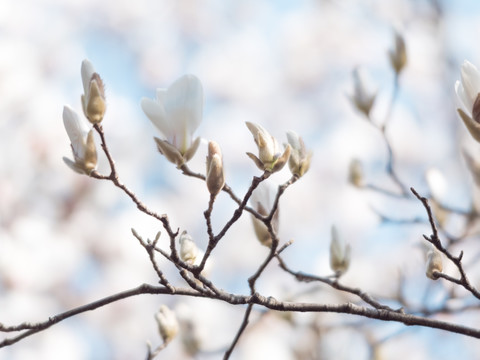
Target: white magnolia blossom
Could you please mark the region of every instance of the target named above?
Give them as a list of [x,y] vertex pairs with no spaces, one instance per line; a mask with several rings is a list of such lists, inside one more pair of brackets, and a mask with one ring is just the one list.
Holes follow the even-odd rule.
[[179,238],[180,248],[180,256],[181,260],[187,263],[191,264],[195,263],[199,253],[199,251],[191,236],[185,231],[183,231]]
[[331,269],[335,272],[338,277],[343,274],[348,270],[350,263],[350,257],[351,249],[349,244],[345,245],[343,239],[339,237],[336,227],[332,225],[331,232],[330,255],[330,265]]
[[156,99],[142,98],[141,105],[144,112],[151,121],[160,131],[164,135],[165,139],[155,138],[159,151],[170,161],[179,167],[191,159],[199,146],[200,140],[199,136],[193,141],[193,134],[198,127],[201,121],[203,108],[203,89],[200,80],[193,75],[184,75],[173,83],[168,89],[157,89],[156,94]]
[[74,159],[73,161],[65,157],[63,157],[64,162],[73,170],[78,173],[89,175],[92,171],[96,169],[97,163],[97,154],[94,140],[93,131],[86,120],[78,115],[70,106],[66,105],[63,110],[63,119],[64,125],[70,140]]
[[427,256],[426,276],[431,279],[433,280],[437,280],[439,276],[435,273],[441,273],[443,269],[443,265],[442,254],[436,248],[432,246],[431,250],[428,251]]
[[177,334],[179,330],[179,325],[175,313],[171,310],[165,305],[161,305],[159,311],[155,314],[155,318],[158,326],[158,330],[165,344],[169,343]]
[[480,91],[480,73],[474,65],[465,60],[461,67],[461,80],[455,82],[455,89],[458,105],[457,111],[464,122],[468,130],[475,140],[480,141],[480,99],[479,95]]
[[82,107],[85,115],[92,124],[100,123],[103,119],[106,107],[104,88],[103,82],[99,75],[95,70],[92,63],[86,59],[82,63],[81,68],[82,84],[83,82],[84,93],[81,97]]
[[290,144],[287,144],[284,150],[282,150],[277,140],[272,136],[260,125],[249,122],[245,123],[252,134],[259,151],[259,155],[258,157],[248,151],[247,154],[255,163],[260,170],[267,171],[272,173],[281,170],[289,158],[291,150]]
[[353,103],[357,109],[361,112],[368,118],[377,94],[367,89],[363,75],[358,68],[355,68],[353,72],[354,90],[353,94],[350,98]]
[[[277,188],[272,182],[265,180],[254,191],[250,199],[252,206],[261,216],[268,216],[273,206]],[[262,245],[269,247],[272,245],[272,238],[266,226],[262,221],[251,215],[255,233],[258,239]],[[279,221],[279,208],[277,208],[271,222],[274,233],[278,233]]]
[[288,131],[287,134],[288,143],[290,144],[291,148],[291,153],[289,159],[289,167],[292,174],[300,177],[304,175],[308,170],[311,162],[312,152],[307,150],[303,140],[296,132],[292,131]]

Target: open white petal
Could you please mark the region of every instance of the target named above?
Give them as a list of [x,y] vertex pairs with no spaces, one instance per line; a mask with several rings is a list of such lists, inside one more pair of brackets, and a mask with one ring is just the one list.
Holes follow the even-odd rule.
[[142,109],[147,116],[152,122],[162,133],[167,139],[167,140],[171,141],[175,133],[174,130],[174,124],[171,123],[167,117],[163,104],[149,98],[141,98],[141,105]]
[[187,137],[189,139],[185,139],[179,143],[190,139],[193,133],[198,127],[202,119],[203,105],[203,88],[198,78],[193,75],[184,75],[173,83],[168,89],[164,101],[165,110],[168,115],[169,121],[174,124],[178,135]]
[[88,59],[84,59],[82,62],[81,69],[81,74],[84,91],[84,94],[87,95],[87,99],[90,85],[90,82],[92,77],[95,72],[95,69],[93,65]]
[[66,105],[63,110],[63,119],[64,125],[72,145],[73,150],[76,155],[83,158],[85,151],[86,138],[90,129],[87,121],[80,117],[78,115],[70,106]]

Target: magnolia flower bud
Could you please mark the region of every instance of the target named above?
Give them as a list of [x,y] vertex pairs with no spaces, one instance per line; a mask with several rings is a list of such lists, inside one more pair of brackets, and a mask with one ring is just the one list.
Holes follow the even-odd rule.
[[70,106],[64,106],[63,115],[63,119],[64,125],[71,142],[71,146],[74,158],[74,162],[64,156],[63,160],[71,169],[78,173],[83,174],[90,175],[91,172],[96,169],[97,163],[97,153],[92,129],[90,129],[88,122],[84,119],[79,117],[75,111]]
[[399,74],[407,63],[407,56],[405,42],[403,36],[399,32],[395,31],[395,45],[394,49],[389,51],[390,60],[392,67],[397,74]]
[[260,125],[249,122],[245,123],[252,134],[259,151],[259,155],[258,157],[248,151],[247,154],[255,163],[260,170],[273,173],[281,170],[289,158],[291,150],[290,144],[287,145],[282,153],[277,140],[272,136]]
[[288,141],[292,148],[291,153],[289,159],[289,167],[292,174],[300,177],[304,175],[309,169],[312,155],[312,152],[307,150],[304,143],[302,138],[298,134],[293,131],[287,131],[287,137]]
[[365,85],[365,82],[358,68],[353,70],[354,90],[353,96],[351,96],[351,99],[356,108],[361,112],[369,119],[370,112],[376,97],[376,94],[368,91]]
[[[262,216],[268,216],[273,206],[275,187],[270,181],[263,181],[253,193],[250,200],[254,209]],[[272,239],[267,227],[263,222],[252,215],[251,216],[256,236],[262,245],[270,248],[272,244]],[[273,216],[271,224],[274,231],[276,234],[278,232],[279,224],[279,210],[278,208]]]
[[350,163],[349,168],[349,182],[353,185],[360,188],[364,186],[364,182],[363,167],[361,161],[357,159],[353,159]]
[[471,135],[475,140],[480,142],[480,73],[474,65],[465,60],[461,67],[461,81],[457,81],[455,84],[455,90],[459,107],[457,111]]
[[106,107],[104,88],[103,82],[98,73],[96,73],[92,63],[86,59],[82,62],[81,73],[84,91],[84,93],[81,97],[82,107],[85,115],[90,122],[94,124],[100,123],[103,119]]
[[225,179],[223,170],[223,166],[222,155],[219,145],[214,141],[210,141],[208,147],[208,155],[206,159],[206,181],[207,187],[211,195],[215,196],[221,191],[225,184]]
[[330,256],[330,265],[331,269],[335,272],[337,276],[344,274],[347,270],[350,264],[350,253],[351,249],[349,244],[345,245],[342,239],[339,238],[337,230],[333,225],[331,231]]
[[437,281],[438,277],[437,273],[441,273],[443,269],[443,266],[442,255],[437,249],[432,246],[432,249],[427,253],[427,257],[426,276],[431,279]]
[[179,325],[175,315],[173,311],[169,309],[166,305],[161,305],[159,311],[155,314],[155,318],[157,322],[159,332],[165,344],[169,343],[177,334],[179,329]]
[[180,256],[181,260],[189,264],[194,264],[197,257],[199,251],[191,236],[186,233],[188,232],[184,231],[183,231],[179,239],[180,247]]

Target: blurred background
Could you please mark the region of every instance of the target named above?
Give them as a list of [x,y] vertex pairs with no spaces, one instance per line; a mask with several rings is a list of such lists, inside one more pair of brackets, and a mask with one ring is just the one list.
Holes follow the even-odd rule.
[[[472,182],[461,151],[479,152],[457,118],[454,85],[464,58],[480,67],[480,3],[474,0],[447,1],[435,0],[260,0],[138,0],[134,2],[123,0],[2,0],[0,10],[0,322],[8,325],[46,320],[50,316],[140,284],[158,282],[145,251],[131,234],[132,226],[143,238],[153,238],[162,225],[138,211],[132,202],[113,184],[73,173],[62,161],[63,156],[71,157],[70,144],[62,122],[62,106],[67,103],[81,113],[81,61],[88,57],[105,82],[108,107],[103,126],[122,181],[155,212],[168,214],[172,227],[188,231],[201,249],[206,247],[204,212],[209,200],[204,182],[184,176],[157,152],[152,136],[161,136],[140,109],[141,97],[154,97],[156,87],[166,87],[186,72],[195,74],[203,83],[205,98],[204,119],[196,134],[204,140],[189,168],[204,173],[207,140],[216,140],[223,150],[227,183],[242,197],[258,170],[245,153],[257,150],[244,121],[260,123],[283,144],[286,130],[297,131],[314,154],[310,171],[284,194],[280,203],[280,241],[296,240],[283,254],[290,268],[322,276],[330,275],[328,252],[332,224],[352,247],[352,264],[341,281],[393,304],[401,292],[413,312],[445,306],[452,295],[460,305],[476,301],[443,281],[426,279],[423,234],[431,234],[421,203],[351,186],[348,180],[349,163],[355,158],[363,163],[366,183],[397,191],[385,171],[387,151],[383,137],[352,104],[353,69],[360,68],[370,91],[376,94],[371,121],[381,125],[388,119],[387,135],[395,155],[395,168],[404,184],[428,195],[425,171],[433,167],[443,174],[448,189],[441,200],[448,206],[467,211],[472,203]],[[245,309],[211,301],[148,295],[130,298],[68,320],[12,346],[0,350],[0,359],[139,359],[145,357],[147,340],[155,346],[161,342],[153,315],[165,303],[186,321],[201,345],[196,359],[220,358],[233,339]],[[322,314],[275,314],[254,308],[252,321],[231,358],[237,359],[426,359],[473,358],[480,349],[478,341],[453,334],[342,315]],[[250,218],[245,214],[220,243],[212,258],[210,277],[220,287],[235,293],[249,293],[247,279],[269,252],[256,240]],[[258,292],[284,300],[336,303],[355,300],[322,285],[297,283],[273,262],[258,283]],[[400,77],[398,90],[389,116],[395,81],[387,53],[394,48],[395,29],[404,36],[409,62]],[[451,251],[456,255],[462,248],[473,285],[479,282],[477,237],[471,236]],[[230,217],[236,206],[225,193],[219,196],[213,211],[213,227],[217,232]],[[440,319],[478,327],[478,311],[435,315]],[[173,341],[159,358],[191,359],[180,338]],[[175,284],[183,285],[174,269],[161,258],[158,264]],[[279,185],[290,177],[287,167],[270,179]],[[108,174],[108,163],[99,151],[99,172]],[[451,232],[458,234],[462,221],[453,221]],[[167,248],[167,237],[162,235],[159,246]],[[445,271],[455,276],[454,268],[446,264]]]

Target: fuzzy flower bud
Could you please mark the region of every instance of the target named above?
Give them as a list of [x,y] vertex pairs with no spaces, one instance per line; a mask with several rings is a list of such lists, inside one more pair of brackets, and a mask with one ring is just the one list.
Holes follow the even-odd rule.
[[[275,195],[275,187],[270,181],[263,181],[253,193],[250,200],[254,209],[262,216],[268,216],[273,206]],[[272,245],[272,239],[267,227],[263,222],[252,215],[252,220],[256,236],[262,245],[269,247]],[[276,234],[278,232],[279,224],[279,210],[278,208],[273,216],[271,224],[274,231]]]
[[96,73],[92,63],[86,59],[82,61],[81,73],[84,91],[84,93],[81,98],[82,107],[85,115],[92,124],[100,123],[103,119],[106,108],[104,86],[103,82],[98,73]]
[[371,109],[374,103],[376,96],[376,94],[368,90],[365,84],[365,81],[359,69],[357,68],[353,70],[354,90],[354,94],[350,97],[352,102],[356,108],[368,118],[369,118]]
[[89,126],[88,122],[83,118],[79,117],[77,113],[69,106],[64,106],[63,115],[63,119],[64,125],[71,142],[71,146],[73,154],[74,161],[64,157],[63,160],[71,169],[78,173],[83,174],[90,175],[91,172],[96,169],[97,163],[97,154],[94,140],[93,131]]
[[194,264],[197,257],[199,251],[191,236],[186,233],[188,232],[184,231],[183,231],[179,239],[180,247],[180,256],[181,260],[189,264]]
[[179,329],[179,325],[174,312],[165,305],[161,305],[159,311],[155,314],[155,318],[158,326],[158,330],[165,344],[169,343],[177,334]]
[[304,175],[309,169],[312,155],[312,152],[307,150],[304,143],[302,138],[298,134],[293,131],[287,131],[287,137],[288,141],[292,149],[289,159],[289,167],[292,174],[300,177]]
[[349,168],[349,182],[356,187],[360,188],[364,186],[364,180],[363,167],[361,161],[357,159],[353,159],[350,163]]
[[206,183],[209,191],[211,195],[215,196],[221,191],[225,184],[225,179],[223,170],[223,166],[222,155],[219,145],[214,141],[210,141],[208,147],[208,155],[206,159]]
[[259,151],[259,155],[258,157],[248,151],[247,154],[255,163],[260,170],[273,173],[281,170],[289,158],[291,150],[290,144],[288,144],[282,152],[277,140],[272,136],[260,125],[249,122],[245,123],[252,134]]
[[395,31],[395,44],[394,49],[390,50],[389,54],[391,65],[397,75],[402,71],[407,62],[407,56],[405,42],[403,36],[399,32]]
[[338,277],[343,274],[347,271],[350,264],[350,255],[351,249],[349,244],[345,245],[342,239],[339,238],[337,230],[335,226],[332,226],[331,231],[330,256],[330,268],[334,271]]
[[476,67],[468,61],[464,61],[461,67],[461,80],[455,82],[455,90],[457,98],[458,107],[457,110],[465,125],[472,136],[475,140],[480,142],[480,73]]
[[438,277],[437,273],[441,273],[443,269],[443,266],[442,255],[437,249],[432,246],[432,249],[427,253],[427,257],[426,276],[431,279],[437,281]]

